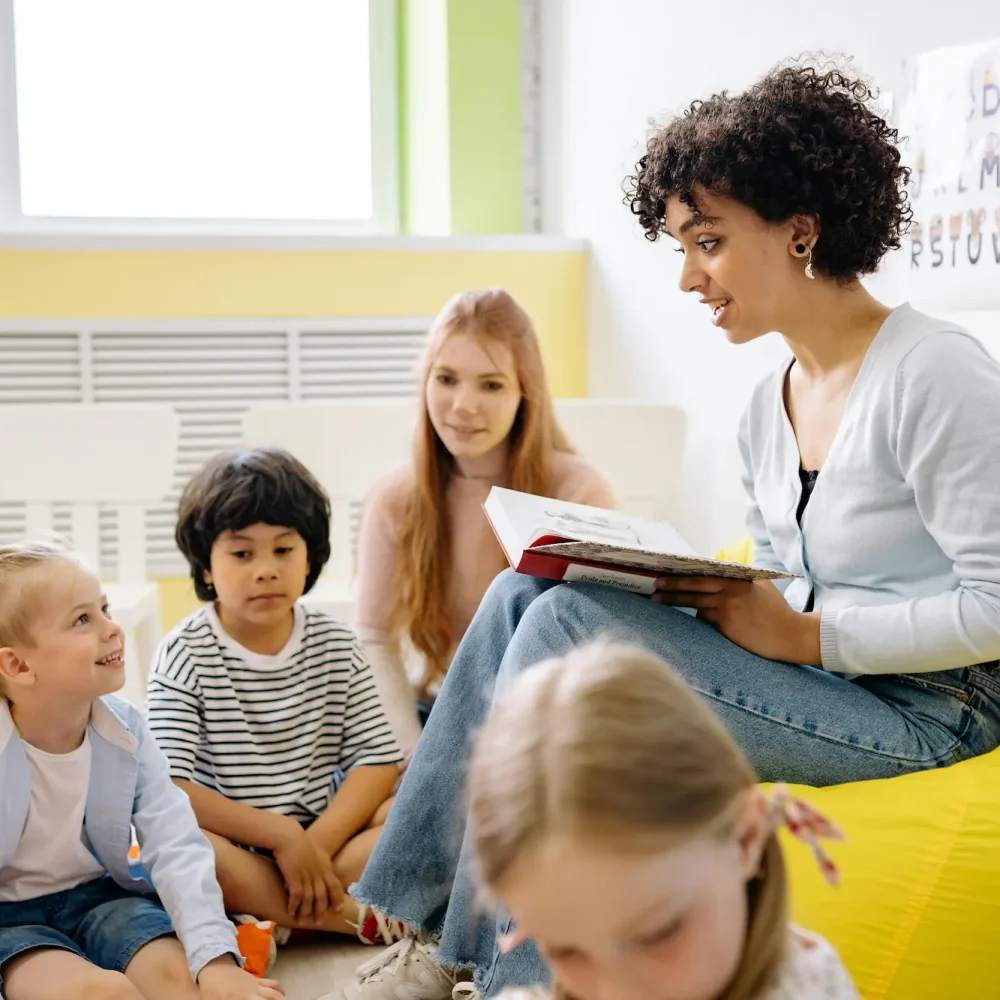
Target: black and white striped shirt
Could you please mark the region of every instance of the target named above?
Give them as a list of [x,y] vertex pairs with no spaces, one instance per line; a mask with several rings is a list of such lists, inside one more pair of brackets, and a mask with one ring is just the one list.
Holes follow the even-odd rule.
[[294,629],[284,649],[275,656],[262,656],[245,649],[225,633],[211,604],[188,617],[160,643],[150,677],[148,695],[149,727],[169,761],[171,778],[196,782],[239,802],[308,822],[324,812],[344,775],[356,766],[396,764],[403,759],[383,712],[372,675],[360,643],[348,628],[325,614],[296,605]]

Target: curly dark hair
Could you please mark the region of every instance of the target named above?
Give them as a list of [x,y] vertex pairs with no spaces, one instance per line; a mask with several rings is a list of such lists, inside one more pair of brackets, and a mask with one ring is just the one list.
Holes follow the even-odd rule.
[[887,250],[898,248],[913,215],[905,188],[911,170],[900,163],[897,132],[869,106],[877,95],[865,81],[838,68],[821,68],[797,62],[776,68],[748,90],[732,97],[726,91],[693,103],[683,114],[651,133],[645,152],[624,184],[626,204],[639,219],[648,240],[655,241],[664,228],[666,201],[676,194],[696,212],[695,188],[734,198],[770,223],[782,223],[797,215],[817,217],[821,231],[812,256],[815,269],[833,279],[849,280],[874,271]]
[[296,529],[306,543],[309,566],[304,592],[311,589],[330,556],[330,502],[326,493],[309,470],[291,454],[279,448],[257,448],[253,450],[222,452],[212,457],[187,483],[180,498],[175,536],[176,543],[188,562],[197,595],[202,601],[213,601],[216,595],[204,579],[204,573],[210,570],[211,549],[219,535],[228,530],[238,531],[256,523]]

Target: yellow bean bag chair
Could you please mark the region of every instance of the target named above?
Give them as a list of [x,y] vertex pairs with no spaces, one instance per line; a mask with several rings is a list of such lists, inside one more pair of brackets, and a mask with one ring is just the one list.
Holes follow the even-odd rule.
[[[842,885],[834,890],[824,882],[807,847],[789,837],[785,840],[796,922],[825,936],[838,948],[865,1000],[987,1000],[1000,997],[1000,783],[1000,750],[950,767],[888,779],[814,789],[794,787],[792,792],[813,804],[843,828],[849,841],[830,847],[841,870]],[[720,553],[719,558],[751,563],[753,549],[747,540]]]

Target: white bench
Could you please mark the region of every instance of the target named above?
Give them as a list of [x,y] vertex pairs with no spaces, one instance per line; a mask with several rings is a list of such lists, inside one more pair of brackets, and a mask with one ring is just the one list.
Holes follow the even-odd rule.
[[[414,401],[369,399],[259,405],[250,409],[244,417],[243,434],[247,446],[278,446],[294,454],[312,471],[331,497],[331,561],[304,602],[349,623],[353,620],[354,537],[357,509],[375,482],[410,458],[418,403]],[[557,417],[579,452],[609,478],[622,510],[669,519],[673,497],[680,477],[686,432],[686,417],[679,408],[662,404],[596,399],[556,400]]]
[[112,506],[117,516],[117,565],[115,582],[104,585],[113,616],[125,632],[126,684],[121,694],[138,705],[144,705],[148,668],[162,634],[158,585],[146,578],[145,507],[162,502],[171,489],[178,453],[179,419],[170,406],[154,404],[14,404],[0,405],[0,500],[26,504],[26,537],[37,538],[52,530],[54,505],[71,505],[70,542],[98,575],[101,571],[99,506]]

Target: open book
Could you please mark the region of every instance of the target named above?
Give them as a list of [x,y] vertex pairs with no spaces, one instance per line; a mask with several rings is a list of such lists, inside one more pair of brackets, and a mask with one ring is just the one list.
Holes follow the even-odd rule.
[[670,524],[609,510],[550,499],[493,486],[483,508],[511,565],[517,572],[550,579],[601,583],[637,593],[653,594],[656,578],[674,575],[717,577],[741,580],[788,578],[786,574],[698,556]]

